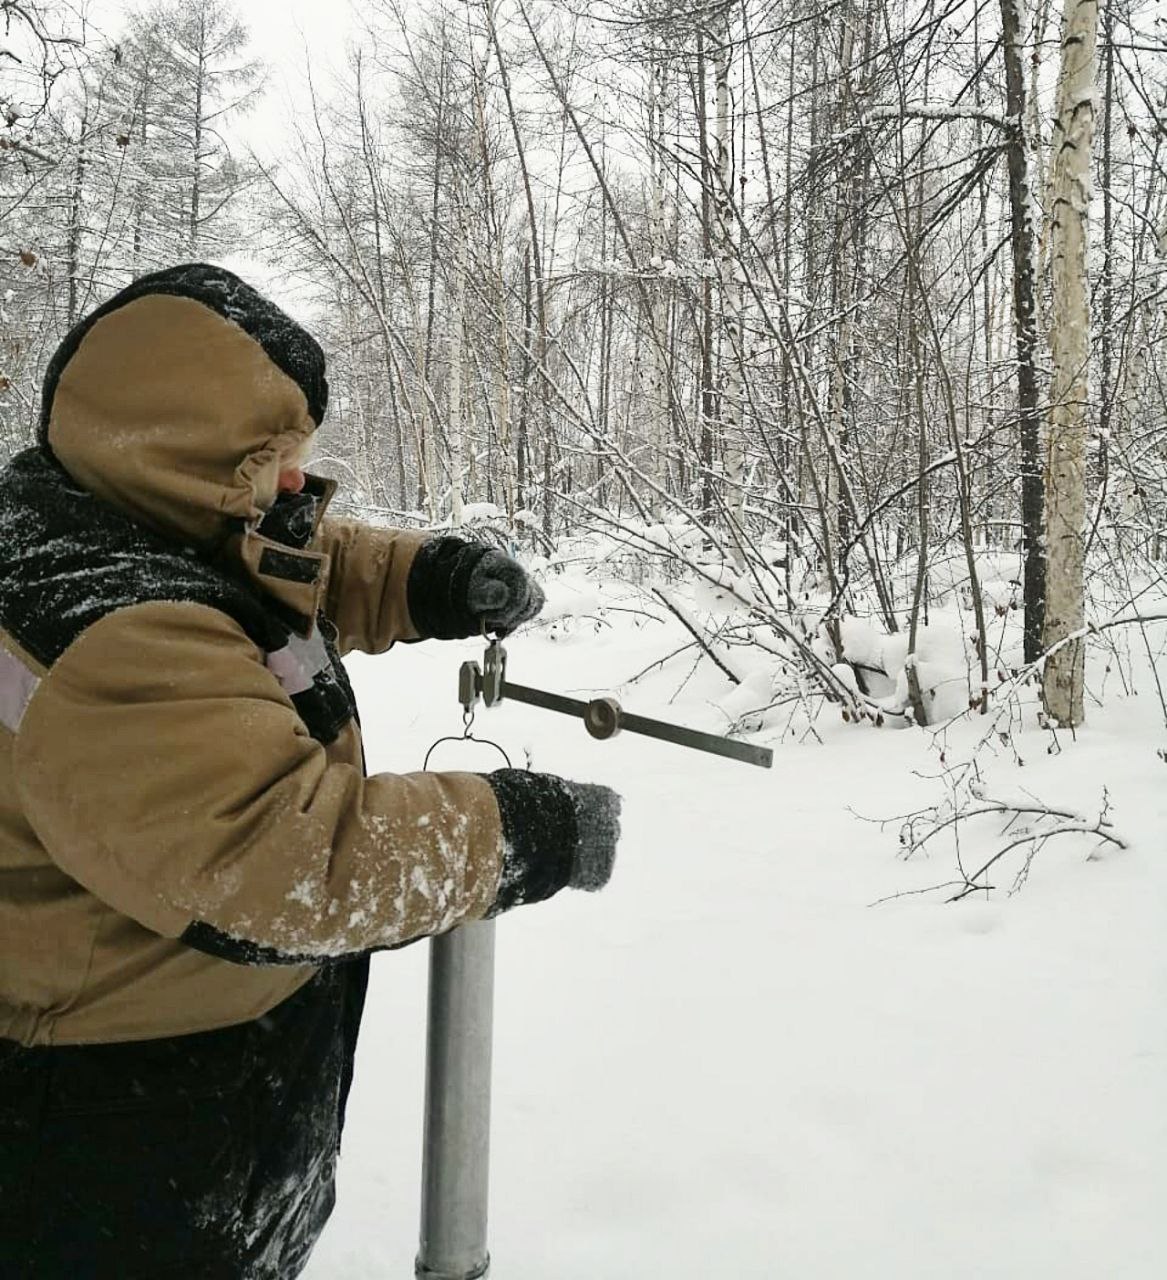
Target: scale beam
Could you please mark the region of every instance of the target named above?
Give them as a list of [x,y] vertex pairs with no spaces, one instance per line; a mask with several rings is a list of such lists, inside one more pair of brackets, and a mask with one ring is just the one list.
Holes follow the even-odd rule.
[[506,699],[582,719],[588,732],[597,739],[611,738],[623,730],[766,768],[772,767],[773,754],[771,749],[680,726],[624,711],[616,699],[606,697],[586,701],[506,681],[506,653],[501,643],[493,640],[487,647],[482,668],[475,662],[464,663],[460,672],[459,699],[468,713],[480,697],[489,708]]

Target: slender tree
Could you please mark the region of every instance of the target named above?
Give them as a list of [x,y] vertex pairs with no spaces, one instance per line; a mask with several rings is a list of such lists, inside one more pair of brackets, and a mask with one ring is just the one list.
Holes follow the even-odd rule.
[[1043,468],[1041,454],[1041,429],[1037,367],[1035,194],[1033,188],[1024,65],[1024,33],[1021,28],[1021,9],[1015,0],[1001,0],[1002,37],[1006,90],[1006,141],[1008,165],[1012,263],[1012,287],[1015,336],[1018,436],[1020,456],[1024,618],[1024,657],[1027,662],[1035,661],[1042,649],[1045,601],[1045,558],[1043,544]]
[[1045,647],[1052,650],[1044,665],[1043,698],[1047,715],[1058,725],[1075,726],[1084,720],[1084,641],[1080,634],[1084,623],[1084,545],[1086,533],[1086,446],[1089,414],[1088,383],[1090,321],[1087,269],[1088,227],[1096,89],[1097,0],[1066,0],[1051,171],[1051,255],[1053,278],[1053,304],[1050,336],[1053,372],[1046,479],[1047,596],[1044,635]]

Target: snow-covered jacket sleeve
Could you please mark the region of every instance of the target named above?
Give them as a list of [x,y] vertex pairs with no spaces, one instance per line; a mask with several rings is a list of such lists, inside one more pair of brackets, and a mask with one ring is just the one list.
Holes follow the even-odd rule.
[[405,942],[484,915],[496,900],[503,863],[505,832],[491,783],[468,773],[361,776],[358,749],[346,751],[314,741],[260,651],[230,617],[208,606],[185,603],[149,603],[116,611],[87,629],[54,664],[30,701],[14,749],[14,780],[22,810],[49,854],[69,876],[115,909],[161,935],[193,941],[219,937],[253,950],[256,961],[337,956]]
[[342,654],[355,649],[370,653],[384,652],[394,641],[419,639],[421,633],[410,615],[407,584],[418,549],[433,536],[425,532],[375,528],[353,520],[325,519],[319,529],[320,548],[330,560],[326,612],[339,630],[338,645]]

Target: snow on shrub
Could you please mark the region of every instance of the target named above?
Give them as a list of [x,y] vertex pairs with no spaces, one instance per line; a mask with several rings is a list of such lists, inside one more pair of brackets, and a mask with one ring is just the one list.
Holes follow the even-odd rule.
[[856,688],[860,677],[868,694],[885,710],[902,713],[909,709],[908,666],[915,663],[929,723],[950,719],[968,709],[970,695],[970,655],[959,627],[935,621],[918,629],[915,654],[908,654],[909,636],[905,630],[894,634],[881,634],[869,623],[854,617],[844,617],[840,622],[844,660],[853,675],[847,686]]

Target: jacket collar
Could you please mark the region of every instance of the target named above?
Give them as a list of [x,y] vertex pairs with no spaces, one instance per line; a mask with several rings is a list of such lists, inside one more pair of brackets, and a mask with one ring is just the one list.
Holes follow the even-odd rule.
[[239,566],[252,584],[282,607],[293,630],[304,636],[311,635],[317,614],[322,610],[327,587],[330,562],[326,554],[313,549],[324,514],[337,488],[336,480],[309,474],[301,494],[281,496],[263,518],[245,524],[242,531],[229,539],[224,549],[224,557]]

